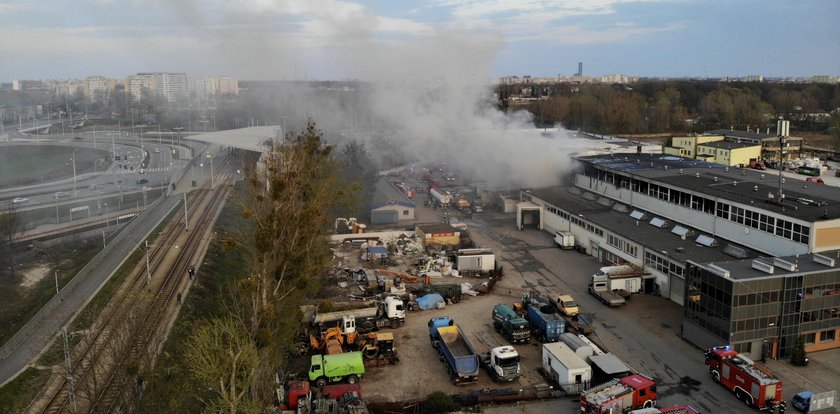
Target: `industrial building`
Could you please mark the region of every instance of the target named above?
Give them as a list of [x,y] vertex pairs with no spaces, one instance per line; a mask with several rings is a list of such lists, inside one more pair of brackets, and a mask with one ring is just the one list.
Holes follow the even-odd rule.
[[[805,335],[811,351],[840,346],[833,333],[840,325],[840,318],[834,316],[840,303],[834,301],[834,282],[839,277],[835,265],[827,266],[812,261],[840,249],[840,192],[835,188],[745,168],[739,168],[666,154],[612,154],[577,158],[581,166],[571,178],[572,186],[522,190],[517,208],[517,225],[521,228],[539,228],[550,232],[567,231],[574,233],[578,249],[592,255],[605,264],[630,263],[644,267],[649,274],[644,283],[644,292],[663,296],[686,306],[685,337],[701,346],[724,343],[738,344],[738,349],[754,356],[787,356],[797,334]],[[810,285],[824,296],[800,307],[784,301],[790,291]],[[751,265],[756,261],[773,266],[775,256],[800,265],[782,277],[781,272],[757,274]],[[749,295],[740,289],[768,292],[768,302],[756,307],[750,295],[743,306],[732,292]],[[709,271],[709,266],[726,267],[728,276],[724,277]],[[798,318],[815,324],[793,328],[791,322]],[[729,288],[704,296],[711,285],[718,289],[728,284]],[[743,334],[748,330],[758,330],[757,326],[764,326],[762,333]],[[777,315],[773,326],[768,326],[770,316]],[[705,274],[705,284],[693,278]]]
[[397,224],[403,220],[415,220],[415,204],[389,182],[381,177],[377,182],[374,197],[370,207],[371,224]]

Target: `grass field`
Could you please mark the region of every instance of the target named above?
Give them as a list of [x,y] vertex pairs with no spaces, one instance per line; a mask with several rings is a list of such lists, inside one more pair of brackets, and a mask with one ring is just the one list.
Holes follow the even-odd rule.
[[41,183],[73,176],[72,160],[75,148],[76,175],[94,171],[95,162],[101,159],[99,169],[109,166],[110,151],[96,150],[89,148],[77,148],[68,146],[48,145],[2,145],[0,149],[0,188],[29,185]]

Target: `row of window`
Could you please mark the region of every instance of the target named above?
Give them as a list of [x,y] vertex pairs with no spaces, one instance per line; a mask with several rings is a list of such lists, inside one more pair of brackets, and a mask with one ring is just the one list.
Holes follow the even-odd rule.
[[756,229],[807,245],[810,239],[810,227],[746,209],[719,202],[697,195],[688,193],[656,184],[630,178],[625,176],[599,170],[593,171],[587,168],[586,174],[597,178],[602,181],[665,201],[708,214],[715,214],[719,217]]
[[768,328],[776,326],[777,321],[777,317],[773,316],[767,317],[762,317],[747,319],[743,320],[733,321],[734,327],[734,332],[740,332],[749,331]]
[[807,345],[816,344],[817,334],[819,334],[819,342],[834,342],[836,335],[836,330],[833,329],[814,333],[810,333],[805,335],[805,344]]
[[668,275],[677,276],[682,278],[684,274],[684,267],[681,265],[648,251],[646,251],[644,261],[646,266],[655,269],[664,274]]
[[584,228],[589,232],[596,235],[600,237],[604,237],[604,232],[603,230],[592,225],[577,217],[573,216],[568,213],[564,211],[549,205],[546,205],[545,208],[550,212],[559,216],[565,220]]
[[719,202],[716,209],[716,215],[721,218],[741,224],[756,229],[804,244],[808,244],[810,236],[810,228],[806,226],[739,207]]
[[607,244],[620,250],[634,257],[638,257],[638,247],[632,243],[626,242],[625,240],[618,237],[612,234],[608,233],[607,236]]

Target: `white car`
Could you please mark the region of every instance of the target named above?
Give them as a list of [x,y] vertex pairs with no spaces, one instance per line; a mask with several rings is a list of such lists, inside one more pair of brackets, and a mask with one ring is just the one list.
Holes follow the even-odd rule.
[[28,198],[18,197],[12,200],[13,204],[17,204],[24,203],[30,200],[26,199]]

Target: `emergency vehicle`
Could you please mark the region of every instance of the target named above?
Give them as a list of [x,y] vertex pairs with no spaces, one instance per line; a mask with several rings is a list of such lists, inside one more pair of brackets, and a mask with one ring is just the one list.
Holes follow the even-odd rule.
[[736,398],[743,401],[749,406],[758,408],[762,410],[773,410],[777,407],[783,407],[784,403],[782,399],[782,381],[777,377],[745,356],[735,351],[729,346],[719,346],[705,350],[705,362],[709,367],[709,371],[714,381],[724,386],[735,394]]
[[618,378],[581,392],[580,401],[580,409],[583,414],[599,414],[622,413],[633,409],[653,407],[656,403],[656,383],[652,378],[639,374],[634,374],[622,378]]

